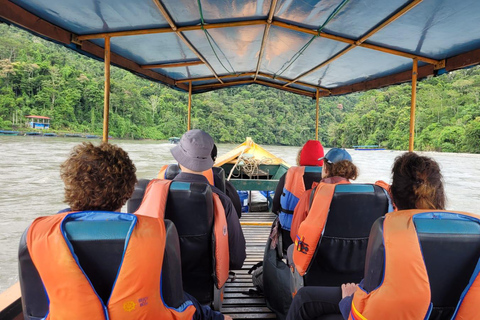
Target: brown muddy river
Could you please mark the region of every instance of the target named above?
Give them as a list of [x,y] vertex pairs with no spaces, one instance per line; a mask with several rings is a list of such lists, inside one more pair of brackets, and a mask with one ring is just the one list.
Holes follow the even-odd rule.
[[[18,280],[17,271],[17,253],[20,236],[34,218],[44,215],[51,215],[66,207],[63,201],[63,184],[59,176],[59,166],[66,158],[72,147],[81,142],[90,139],[45,137],[32,137],[0,136],[0,285],[0,293]],[[480,155],[444,153],[427,153],[422,153],[432,157],[440,163],[444,174],[448,201],[447,208],[480,214]],[[142,141],[112,140],[111,142],[119,145],[127,151],[137,167],[137,178],[154,178],[162,165],[175,162],[169,151],[173,145],[159,141]],[[395,151],[356,151],[350,150],[354,163],[360,168],[360,175],[356,182],[373,182],[380,179],[390,182],[390,171],[394,158],[403,152]],[[263,146],[268,150],[293,165],[299,147],[271,146]],[[235,147],[233,145],[219,145],[219,155]],[[89,141],[100,143],[98,139]]]

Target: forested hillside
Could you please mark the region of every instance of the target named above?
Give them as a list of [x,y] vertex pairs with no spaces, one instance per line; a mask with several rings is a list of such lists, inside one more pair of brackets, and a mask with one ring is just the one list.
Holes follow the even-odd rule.
[[[43,40],[14,27],[0,24],[0,129],[22,129],[27,115],[39,115],[52,117],[52,130],[100,134],[102,130],[103,94],[103,63],[83,56],[65,48]],[[269,144],[299,145],[315,136],[315,101],[308,98],[256,85],[221,90],[193,96],[192,127],[206,130],[219,142],[242,142],[248,135],[258,143]],[[428,150],[480,153],[480,68],[476,67],[421,81],[418,85],[415,149]],[[404,84],[383,89],[337,97],[322,98],[320,104],[320,138],[324,145],[350,147],[354,145],[377,144],[393,149],[407,149],[409,133],[410,85]],[[138,138],[165,139],[171,136],[180,136],[186,129],[188,95],[138,77],[118,68],[112,68],[110,134],[119,138]]]

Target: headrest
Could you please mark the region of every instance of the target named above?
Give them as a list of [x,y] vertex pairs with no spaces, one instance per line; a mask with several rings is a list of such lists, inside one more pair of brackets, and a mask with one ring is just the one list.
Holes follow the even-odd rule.
[[305,173],[322,173],[322,167],[318,166],[305,166]]
[[165,179],[169,180],[173,180],[181,171],[179,166],[177,165],[179,164],[169,164],[165,172]]
[[116,212],[105,212],[92,211],[88,212],[81,212],[75,213],[67,217],[63,227],[69,240],[73,241],[92,240],[108,240],[125,239],[130,229],[132,228],[133,222],[136,218],[130,214],[124,214]]
[[125,221],[70,221],[65,224],[65,230],[69,240],[73,241],[90,240],[104,240],[125,239],[131,226],[131,222]]

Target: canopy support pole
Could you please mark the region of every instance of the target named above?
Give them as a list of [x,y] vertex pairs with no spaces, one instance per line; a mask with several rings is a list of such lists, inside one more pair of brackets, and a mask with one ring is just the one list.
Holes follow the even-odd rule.
[[191,112],[192,94],[192,82],[189,82],[189,89],[188,106],[188,112],[187,127],[187,131],[191,130]]
[[409,146],[409,150],[411,153],[414,149],[415,121],[416,99],[417,76],[418,66],[418,61],[417,59],[413,59],[412,76],[412,85],[411,100],[410,121],[410,127]]
[[105,75],[104,94],[104,111],[103,132],[103,142],[108,143],[109,121],[110,86],[110,37],[105,37],[104,52],[104,71]]
[[319,124],[319,90],[317,87],[316,94],[316,118],[315,129],[316,127],[315,134],[315,138],[318,142],[319,138],[318,139]]

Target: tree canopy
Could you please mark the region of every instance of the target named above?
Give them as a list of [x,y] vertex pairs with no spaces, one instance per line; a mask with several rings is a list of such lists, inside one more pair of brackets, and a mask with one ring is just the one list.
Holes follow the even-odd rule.
[[[26,122],[24,117],[31,114],[51,117],[51,130],[101,134],[103,118],[103,63],[81,55],[63,47],[43,40],[15,27],[0,24],[0,128],[8,130],[21,127]],[[315,101],[309,98],[257,85],[251,85],[225,89],[193,96],[192,113],[192,127],[207,130],[219,143],[241,143],[248,135],[261,144],[300,145],[309,139],[315,139]],[[480,153],[480,67],[475,67],[446,74],[419,82],[417,92],[416,132],[415,150]],[[392,149],[408,149],[410,102],[410,83],[382,89],[336,97],[321,98],[319,138],[325,146],[347,147],[377,144]],[[113,67],[111,71],[111,96],[110,135],[119,138],[132,138],[165,139],[169,137],[182,135],[187,126],[187,94],[173,90],[163,85],[140,78],[124,70]]]

